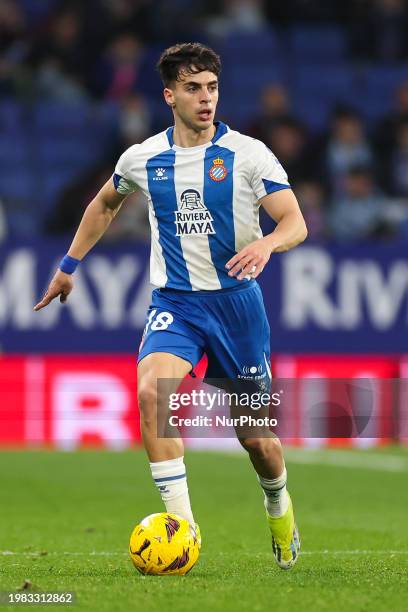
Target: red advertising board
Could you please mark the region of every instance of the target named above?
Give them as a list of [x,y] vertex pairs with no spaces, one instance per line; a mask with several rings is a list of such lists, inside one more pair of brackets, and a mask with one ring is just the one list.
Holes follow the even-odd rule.
[[[394,412],[398,399],[395,394],[398,390],[397,385],[391,383],[390,379],[397,379],[400,375],[400,358],[395,356],[345,355],[276,355],[272,361],[272,368],[275,378],[300,379],[297,388],[297,400],[293,409],[295,422],[294,435],[291,440],[293,444],[313,446],[332,445],[343,445],[364,447],[387,443],[395,436]],[[345,408],[350,402],[346,387],[337,383],[339,379],[350,381],[351,393],[359,391],[357,384],[353,386],[353,380],[370,379],[373,401],[370,407],[372,411],[370,422],[366,429],[367,434],[351,435],[350,430],[351,418],[346,418]],[[308,428],[306,422],[310,417],[310,388],[317,380],[321,381],[321,395],[325,397],[325,409],[327,418],[321,421],[325,426],[320,437],[304,435]],[[339,436],[338,430],[342,418],[344,430],[344,437]],[[337,430],[334,438],[330,426]],[[312,381],[308,389],[308,380]]]
[[[126,448],[140,441],[139,419],[137,401],[136,361],[134,356],[122,355],[89,356],[81,354],[77,356],[28,356],[0,358],[0,446],[49,446],[69,450],[85,445],[94,445],[116,449]],[[300,380],[298,398],[294,408],[295,429],[291,441],[296,444],[342,444],[366,445],[386,442],[393,436],[398,438],[398,432],[390,430],[391,415],[396,403],[400,405],[400,414],[407,414],[401,409],[408,399],[391,397],[389,388],[382,380],[401,377],[408,378],[408,360],[395,357],[374,356],[320,355],[288,356],[278,355],[271,360],[274,378],[294,378]],[[328,396],[330,400],[330,380],[338,378],[370,378],[376,386],[378,401],[375,408],[381,428],[368,438],[333,439],[328,430],[320,440],[302,435],[305,410],[304,382],[311,378],[327,380]],[[402,430],[406,420],[400,419],[400,438],[408,439],[408,429]],[[197,376],[203,377],[205,369],[204,360],[196,369]]]
[[402,381],[399,397],[398,410],[398,437],[399,441],[405,444],[408,444],[408,357],[401,358],[400,367],[400,377]]
[[11,358],[0,359],[0,444],[23,444],[26,438],[26,404],[30,401],[26,384],[27,378],[26,358],[11,357]]
[[47,445],[69,450],[85,444],[121,449],[140,441],[140,433],[136,394],[136,362],[133,356],[116,356],[95,357],[83,356],[51,357],[29,356],[24,358],[1,358],[0,363],[0,412],[1,416],[0,445]]

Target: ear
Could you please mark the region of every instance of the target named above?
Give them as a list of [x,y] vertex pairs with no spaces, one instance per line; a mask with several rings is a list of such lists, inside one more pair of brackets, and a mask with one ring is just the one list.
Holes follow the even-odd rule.
[[173,92],[170,88],[165,88],[163,92],[166,104],[173,108],[175,107],[175,102]]

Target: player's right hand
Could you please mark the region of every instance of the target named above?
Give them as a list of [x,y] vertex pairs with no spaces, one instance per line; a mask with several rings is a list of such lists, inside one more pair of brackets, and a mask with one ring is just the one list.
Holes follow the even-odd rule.
[[59,296],[61,303],[65,303],[69,295],[73,288],[73,280],[72,275],[64,273],[60,270],[57,270],[42,300],[34,307],[34,311],[39,311],[50,303],[54,299]]

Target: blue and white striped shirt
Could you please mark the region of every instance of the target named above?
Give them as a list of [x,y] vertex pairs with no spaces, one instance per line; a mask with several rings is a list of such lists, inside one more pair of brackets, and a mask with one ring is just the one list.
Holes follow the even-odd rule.
[[128,194],[140,187],[148,198],[151,232],[150,280],[154,286],[194,291],[201,290],[214,290],[231,287],[241,283],[235,278],[229,277],[224,264],[244,246],[263,236],[259,224],[259,200],[267,194],[290,187],[285,171],[271,151],[261,142],[232,130],[222,122],[217,122],[213,140],[200,146],[185,148],[175,145],[171,128],[129,148],[118,160],[113,179],[116,190],[122,194]]

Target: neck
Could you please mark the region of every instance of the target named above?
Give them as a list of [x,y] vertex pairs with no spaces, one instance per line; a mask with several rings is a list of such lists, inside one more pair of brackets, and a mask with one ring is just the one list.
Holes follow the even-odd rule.
[[212,140],[216,131],[216,126],[212,125],[208,128],[204,130],[195,130],[175,120],[175,125],[173,135],[174,144],[183,148],[193,147],[205,144]]

